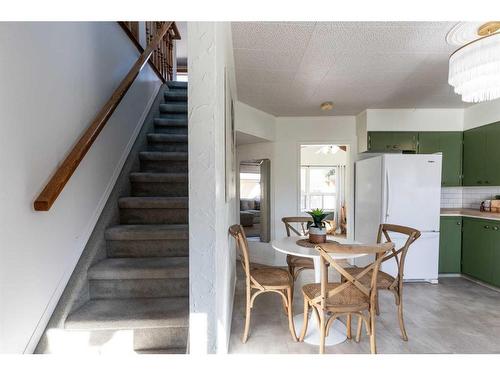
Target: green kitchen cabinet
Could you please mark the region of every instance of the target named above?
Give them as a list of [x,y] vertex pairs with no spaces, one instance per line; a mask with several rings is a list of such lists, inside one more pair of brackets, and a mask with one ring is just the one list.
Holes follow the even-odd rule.
[[493,283],[493,247],[496,246],[495,242],[495,238],[498,234],[499,223],[485,220],[470,218],[465,217],[463,221],[462,254],[462,272],[487,283]]
[[463,166],[463,172],[464,176],[463,181],[463,185],[468,186],[480,186],[485,184],[486,176],[486,133],[483,127],[472,129],[464,132],[464,144],[463,151],[464,155]]
[[483,161],[485,165],[485,184],[493,186],[500,186],[500,122],[492,124],[483,127],[484,128],[486,145],[485,150],[486,156],[486,160]]
[[429,154],[441,152],[443,156],[442,161],[442,186],[462,186],[462,154],[463,132],[420,132],[418,136],[418,153],[423,154]]
[[402,151],[413,152],[417,152],[418,136],[418,132],[386,132],[383,131],[379,132],[368,132],[368,150],[374,152]]
[[439,257],[439,273],[460,273],[461,271],[462,225],[462,217],[458,216],[442,216],[440,222],[440,234]]
[[496,286],[500,288],[500,222],[496,222],[492,227],[493,232],[492,235],[493,238],[491,254],[492,252],[492,269],[493,269],[491,277],[491,283]]
[[468,130],[464,132],[464,151],[463,174],[464,174],[463,185],[468,186],[500,186],[500,151],[499,147],[500,135],[500,122],[495,123]]

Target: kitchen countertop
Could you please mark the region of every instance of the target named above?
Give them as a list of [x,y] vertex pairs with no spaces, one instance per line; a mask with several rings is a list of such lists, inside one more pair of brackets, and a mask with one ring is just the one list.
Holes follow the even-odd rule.
[[492,220],[496,220],[500,221],[500,213],[482,212],[478,209],[456,208],[441,208],[441,216],[462,216],[476,218]]

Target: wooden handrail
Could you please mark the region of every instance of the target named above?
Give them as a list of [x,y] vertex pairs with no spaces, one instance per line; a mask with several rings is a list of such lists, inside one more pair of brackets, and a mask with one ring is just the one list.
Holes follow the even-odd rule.
[[51,207],[78,166],[109,119],[140,72],[148,61],[160,42],[171,29],[173,22],[164,22],[151,41],[114,92],[96,116],[62,163],[58,168],[34,203],[34,209],[37,211],[48,211]]

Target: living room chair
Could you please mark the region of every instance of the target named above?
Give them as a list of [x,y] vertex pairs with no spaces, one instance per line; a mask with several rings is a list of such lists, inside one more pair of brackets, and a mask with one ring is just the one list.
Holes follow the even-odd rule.
[[290,274],[286,270],[275,267],[269,267],[253,268],[249,260],[248,244],[244,230],[241,225],[237,224],[229,227],[229,232],[236,241],[237,249],[239,252],[241,264],[245,273],[246,285],[246,301],[245,324],[242,340],[243,344],[247,341],[250,327],[251,312],[256,297],[264,293],[271,292],[276,293],[281,296],[284,307],[287,313],[289,328],[293,341],[297,341],[293,318],[292,296],[293,286],[293,280]]
[[[377,283],[377,288],[381,290],[387,290],[393,293],[395,298],[395,303],[398,309],[398,318],[402,337],[404,341],[408,341],[408,338],[404,323],[403,314],[403,281],[405,260],[410,246],[421,236],[421,232],[416,229],[408,227],[390,224],[380,224],[376,242],[380,244],[384,240],[388,243],[393,242],[389,233],[394,233],[407,236],[404,245],[397,250],[393,249],[389,254],[385,255],[381,261],[383,263],[393,258],[396,263],[398,272],[396,277],[382,271],[378,272]],[[353,267],[346,271],[351,275],[360,278],[361,282],[368,286],[371,280],[371,271],[365,272],[366,268]],[[360,340],[362,320],[358,320],[358,324],[356,337],[356,341]],[[376,313],[379,314],[378,298],[376,304]]]
[[[394,244],[390,243],[379,244],[370,246],[364,245],[343,245],[336,243],[328,243],[315,246],[322,258],[321,267],[321,283],[303,285],[302,289],[304,300],[304,322],[300,336],[298,341],[303,341],[307,332],[310,307],[318,317],[320,334],[320,354],[324,354],[325,339],[331,326],[336,319],[343,315],[350,316],[355,315],[365,323],[367,333],[370,337],[370,349],[372,354],[376,353],[375,328],[377,291],[376,283],[380,265],[384,255],[394,248]],[[356,276],[352,275],[343,267],[343,263],[335,259],[334,253],[343,254],[368,254],[375,255],[375,260],[360,273]],[[328,265],[332,267],[344,277],[344,282],[328,283]],[[371,283],[367,285],[361,282],[360,279],[371,272]]]

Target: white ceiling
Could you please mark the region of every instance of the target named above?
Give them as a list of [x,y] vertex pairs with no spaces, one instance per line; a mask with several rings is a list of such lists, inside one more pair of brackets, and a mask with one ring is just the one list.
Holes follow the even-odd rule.
[[[458,22],[232,22],[232,30],[238,99],[247,104],[277,116],[350,115],[355,115],[367,108],[453,108],[466,106],[447,83],[449,55],[458,47],[447,44],[446,35]],[[325,101],[334,101],[334,110],[325,112],[319,110],[319,104]]]

